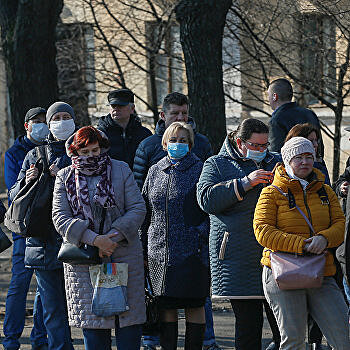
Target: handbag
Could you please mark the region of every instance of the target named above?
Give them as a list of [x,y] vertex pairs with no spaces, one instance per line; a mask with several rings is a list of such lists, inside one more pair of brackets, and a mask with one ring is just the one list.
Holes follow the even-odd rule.
[[149,275],[148,269],[146,267],[145,274],[145,294],[146,316],[146,321],[143,325],[142,334],[145,335],[151,335],[158,334],[160,330],[160,322],[159,311],[158,298],[154,294]]
[[114,315],[118,315],[129,310],[127,295],[128,269],[128,263],[104,263],[99,265],[91,266],[89,268],[91,284],[92,284],[94,288],[91,307],[91,312],[95,315],[101,317],[109,317]]
[[12,243],[7,236],[0,227],[0,253],[1,253],[7,249],[12,245]]
[[35,165],[39,170],[39,175],[37,179],[28,183],[17,193],[5,215],[4,223],[7,228],[14,233],[23,237],[35,237],[44,240],[46,240],[49,231],[52,224],[52,197],[53,193],[52,184],[52,178],[49,171],[46,146],[36,147],[38,158]]
[[[64,240],[62,243],[57,257],[59,261],[73,265],[94,265],[101,264],[102,261],[99,255],[98,247],[87,245],[89,244],[84,244],[79,247],[74,244],[70,243]],[[102,214],[102,218],[100,223],[99,232],[98,234],[101,235],[103,232],[104,224],[106,213],[106,209],[107,208],[103,207]]]
[[[318,288],[322,286],[325,263],[325,257],[326,253],[305,255],[301,256],[296,254],[277,252],[271,252],[270,255],[271,267],[274,279],[281,290],[301,289],[308,288]],[[295,204],[296,209],[298,210],[305,220],[313,233],[315,233],[313,226],[309,220],[299,207]],[[283,196],[288,197],[279,187],[273,185]]]

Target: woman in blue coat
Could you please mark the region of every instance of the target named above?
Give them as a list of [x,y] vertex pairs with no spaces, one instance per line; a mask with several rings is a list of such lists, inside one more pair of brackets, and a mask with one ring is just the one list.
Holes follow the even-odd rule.
[[[231,132],[227,137],[218,155],[209,158],[204,164],[203,170],[197,186],[197,195],[198,203],[204,211],[210,214],[211,230],[210,229],[209,247],[212,289],[212,298],[230,299],[236,320],[235,329],[235,345],[237,350],[261,350],[261,344],[263,321],[263,306],[264,296],[262,287],[260,259],[262,252],[262,247],[256,242],[252,226],[255,207],[262,188],[272,182],[273,176],[272,170],[280,158],[268,152],[268,127],[262,122],[256,119],[251,118],[243,121],[235,132]],[[274,336],[275,343],[271,343],[268,349],[279,349],[279,332],[272,313],[266,302],[265,307]]]
[[161,309],[161,320],[160,343],[163,350],[177,350],[178,324],[177,309],[185,309],[186,321],[185,349],[196,350],[202,350],[205,323],[204,304],[209,291],[208,241],[209,229],[208,216],[199,208],[196,198],[196,184],[199,178],[203,164],[195,154],[191,153],[194,138],[191,126],[182,122],[174,122],[166,130],[163,136],[162,144],[168,155],[150,168],[142,191],[147,207],[148,212],[142,230],[142,239],[152,287],[155,294],[158,298]]

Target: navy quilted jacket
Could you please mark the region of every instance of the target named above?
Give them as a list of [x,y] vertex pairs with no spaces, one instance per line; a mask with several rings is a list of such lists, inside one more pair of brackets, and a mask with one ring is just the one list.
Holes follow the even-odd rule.
[[263,296],[260,261],[262,252],[262,248],[256,241],[253,230],[253,221],[254,211],[263,185],[258,185],[245,192],[240,180],[259,168],[271,171],[279,160],[279,156],[268,152],[264,160],[259,164],[253,161],[242,157],[226,138],[219,154],[209,158],[204,164],[203,170],[197,185],[197,196],[198,202],[202,209],[210,214],[210,227],[209,250],[213,296],[237,297],[242,296]]
[[141,237],[145,254],[147,258],[152,286],[156,295],[176,297],[199,298],[206,297],[209,293],[208,239],[209,233],[209,218],[198,206],[196,198],[196,184],[199,178],[203,164],[195,154],[191,153],[173,166],[167,156],[162,159],[149,170],[142,192],[147,206],[147,216],[141,230]]
[[[155,164],[168,154],[164,151],[161,142],[165,129],[165,123],[161,118],[156,125],[155,134],[148,137],[140,143],[136,151],[133,169],[135,179],[139,187],[142,188],[147,175],[147,173],[151,166]],[[196,127],[194,120],[190,117],[188,122],[193,128],[195,137],[194,140],[194,146],[192,149],[193,153],[204,162],[209,157],[212,155],[212,151],[210,143],[207,137],[195,131]]]

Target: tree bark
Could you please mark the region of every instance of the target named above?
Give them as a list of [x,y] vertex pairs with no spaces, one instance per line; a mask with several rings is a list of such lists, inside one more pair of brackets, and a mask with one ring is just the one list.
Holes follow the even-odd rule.
[[196,121],[197,130],[206,135],[209,139],[212,145],[214,152],[218,152],[226,135],[226,127],[225,106],[223,86],[222,57],[222,44],[223,32],[227,13],[232,3],[232,0],[180,0],[177,5],[175,10],[177,19],[180,24],[180,35],[185,61],[188,86],[188,93],[190,104],[190,114]]
[[57,78],[55,38],[56,25],[63,6],[63,0],[10,0],[0,0],[0,23],[2,35],[2,42],[5,60],[12,122],[15,136],[23,133],[24,116],[28,109],[35,106],[47,107],[58,98]]

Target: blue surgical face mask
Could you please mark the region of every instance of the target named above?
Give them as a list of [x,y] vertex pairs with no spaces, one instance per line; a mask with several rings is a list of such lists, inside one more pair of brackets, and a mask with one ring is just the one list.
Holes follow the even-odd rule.
[[31,137],[34,141],[39,142],[43,142],[49,134],[49,130],[48,126],[44,123],[36,123],[32,124],[32,130],[30,134]]
[[170,158],[175,159],[180,159],[184,157],[189,151],[189,145],[186,143],[168,143],[167,148],[168,154]]
[[253,160],[259,163],[266,157],[267,150],[265,148],[265,150],[261,152],[256,150],[252,150],[248,148],[247,149],[247,153],[246,158]]

